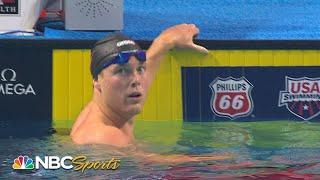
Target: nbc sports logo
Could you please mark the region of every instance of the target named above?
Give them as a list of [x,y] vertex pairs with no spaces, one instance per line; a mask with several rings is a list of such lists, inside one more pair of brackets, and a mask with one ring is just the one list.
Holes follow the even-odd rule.
[[15,159],[13,164],[12,167],[14,169],[24,170],[39,169],[41,165],[44,169],[58,169],[61,167],[65,169],[71,169],[73,168],[72,164],[70,165],[65,164],[65,161],[72,161],[73,158],[70,156],[66,156],[61,158],[61,159],[57,156],[45,156],[43,161],[39,156],[35,156],[35,162],[30,158],[27,156],[23,156],[21,155]]
[[68,170],[74,168],[75,171],[79,171],[83,172],[89,169],[115,170],[120,166],[120,160],[113,158],[109,160],[103,161],[87,161],[87,157],[85,156],[77,156],[73,158],[73,157],[69,156],[65,156],[61,158],[57,156],[44,156],[44,158],[38,157],[40,156],[35,156],[35,161],[34,161],[30,158],[27,156],[23,156],[21,155],[15,159],[13,163],[12,168],[18,170],[25,170],[40,169],[40,166],[41,167],[45,169],[54,170],[61,168]]
[[34,169],[34,167],[33,160],[27,156],[23,156],[21,155],[15,159],[13,164],[12,167],[14,169]]

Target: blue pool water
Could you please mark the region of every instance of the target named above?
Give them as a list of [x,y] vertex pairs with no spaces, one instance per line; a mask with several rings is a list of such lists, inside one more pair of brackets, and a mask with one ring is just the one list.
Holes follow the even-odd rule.
[[[320,124],[316,123],[287,121],[257,122],[226,122],[194,123],[185,123],[174,121],[137,121],[135,132],[137,144],[121,149],[103,145],[85,145],[81,146],[73,144],[68,135],[68,130],[64,131],[60,130],[55,134],[41,137],[19,138],[12,137],[0,140],[0,179],[38,179],[88,179],[132,179],[209,179],[263,179],[320,179]],[[18,171],[12,169],[13,160],[20,155],[27,155],[32,158],[36,156],[72,156],[85,155],[89,160],[96,161],[108,160],[113,157],[121,160],[120,167],[116,170],[88,170],[82,173],[74,170],[46,170],[42,169]],[[176,155],[186,155],[194,157],[215,156],[227,156],[225,159],[194,162],[164,162],[153,160],[147,157],[135,156],[136,151],[158,154],[164,157],[172,157]]]

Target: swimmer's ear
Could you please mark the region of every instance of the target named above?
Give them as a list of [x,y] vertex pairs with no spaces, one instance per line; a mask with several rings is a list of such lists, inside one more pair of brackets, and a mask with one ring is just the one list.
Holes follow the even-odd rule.
[[94,88],[98,90],[100,92],[101,92],[101,88],[100,84],[98,80],[98,78],[93,80],[93,84]]

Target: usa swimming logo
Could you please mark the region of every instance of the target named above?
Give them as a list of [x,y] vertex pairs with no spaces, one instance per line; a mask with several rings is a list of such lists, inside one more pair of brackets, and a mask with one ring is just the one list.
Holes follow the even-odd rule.
[[34,164],[32,159],[27,156],[23,156],[21,155],[15,159],[13,164],[12,167],[14,169],[29,170],[34,169]]
[[287,75],[285,79],[286,83],[286,88],[284,91],[280,91],[279,97],[279,101],[278,105],[279,107],[284,106],[293,114],[298,117],[304,120],[309,120],[319,115],[320,113],[320,78],[311,78],[307,77],[295,78],[287,77]]
[[252,98],[251,93],[253,86],[245,77],[236,78],[232,77],[222,78],[218,77],[210,83],[210,87],[212,91],[212,97],[210,102],[211,110],[218,116],[223,117],[227,117],[231,119],[235,119],[239,117],[244,117],[250,115],[253,110],[253,102]]

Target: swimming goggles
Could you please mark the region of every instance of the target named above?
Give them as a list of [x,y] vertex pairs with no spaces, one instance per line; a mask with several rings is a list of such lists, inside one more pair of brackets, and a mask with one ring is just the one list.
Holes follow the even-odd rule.
[[129,62],[130,57],[134,56],[141,62],[147,61],[146,60],[146,52],[142,50],[139,50],[135,51],[124,51],[114,55],[111,59],[104,63],[102,67],[103,69],[107,67],[112,64],[124,64]]

